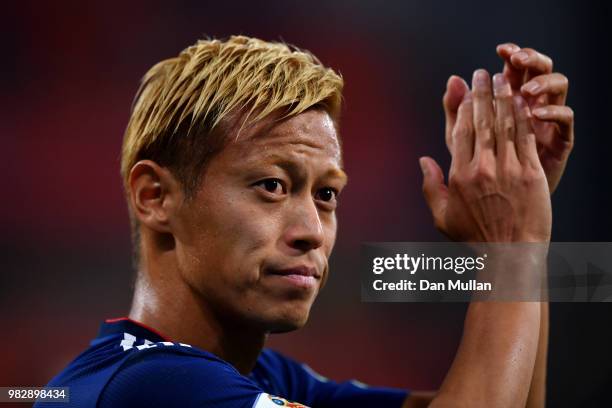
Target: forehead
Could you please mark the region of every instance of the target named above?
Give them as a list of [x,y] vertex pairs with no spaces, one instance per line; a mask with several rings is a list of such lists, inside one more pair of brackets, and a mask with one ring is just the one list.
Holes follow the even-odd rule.
[[241,131],[235,139],[230,142],[227,148],[244,159],[256,156],[262,157],[273,156],[280,154],[294,156],[298,160],[304,156],[315,157],[328,160],[337,166],[341,166],[342,160],[340,144],[335,124],[327,112],[317,109],[312,109],[298,115],[282,120],[273,117],[265,119]]

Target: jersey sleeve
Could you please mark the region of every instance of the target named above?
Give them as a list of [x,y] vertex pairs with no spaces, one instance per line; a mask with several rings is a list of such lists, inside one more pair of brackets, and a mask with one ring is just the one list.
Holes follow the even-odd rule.
[[259,362],[253,374],[258,384],[268,392],[279,394],[290,400],[298,402],[311,407],[378,407],[382,408],[391,407],[401,407],[409,394],[408,390],[382,387],[372,387],[356,381],[335,382],[320,375],[307,366],[271,350],[265,350],[260,358]]
[[[184,355],[178,356],[171,353],[157,353],[144,358],[132,359],[119,370],[108,383],[99,398],[98,408],[145,407],[186,407],[253,408],[257,400],[264,401],[261,396],[263,392],[256,384],[236,371],[232,366],[219,360]],[[265,406],[262,401],[258,405]]]

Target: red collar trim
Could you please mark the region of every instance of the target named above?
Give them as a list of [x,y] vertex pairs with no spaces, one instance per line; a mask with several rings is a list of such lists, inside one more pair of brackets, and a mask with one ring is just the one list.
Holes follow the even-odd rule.
[[106,318],[105,323],[114,323],[122,321],[128,321],[145,329],[149,331],[154,333],[165,341],[172,341],[166,336],[165,336],[158,331],[142,323],[132,319],[128,317],[120,317],[118,318],[113,318],[107,319]]

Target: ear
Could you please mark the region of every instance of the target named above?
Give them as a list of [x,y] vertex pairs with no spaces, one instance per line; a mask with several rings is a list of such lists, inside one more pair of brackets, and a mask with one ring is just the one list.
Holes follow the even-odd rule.
[[170,221],[183,199],[183,194],[179,183],[169,170],[150,160],[141,160],[132,167],[128,178],[129,188],[129,197],[134,214],[140,223],[159,233],[171,233]]

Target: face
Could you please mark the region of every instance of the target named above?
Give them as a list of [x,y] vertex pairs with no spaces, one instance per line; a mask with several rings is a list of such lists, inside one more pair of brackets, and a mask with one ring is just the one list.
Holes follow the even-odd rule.
[[328,260],[335,242],[337,223],[335,212],[338,194],[346,184],[346,177],[341,169],[341,154],[336,128],[325,111],[313,109],[283,121],[264,120],[250,128],[245,129],[208,163],[196,197],[182,205],[177,218],[174,232],[181,277],[197,293],[204,305],[217,316],[272,332],[286,331],[300,327],[306,322],[312,303],[328,276]]

